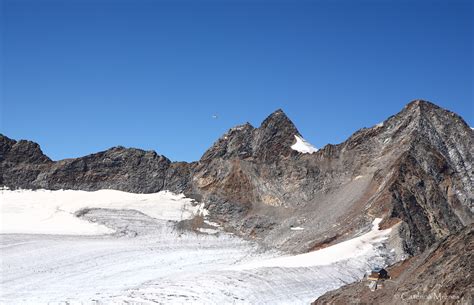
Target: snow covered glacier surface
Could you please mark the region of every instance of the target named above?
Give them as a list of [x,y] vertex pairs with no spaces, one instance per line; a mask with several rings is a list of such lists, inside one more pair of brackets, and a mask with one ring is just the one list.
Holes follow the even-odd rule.
[[[16,191],[2,190],[0,194],[2,217],[0,226],[1,276],[0,303],[9,304],[106,304],[127,303],[144,304],[155,303],[178,304],[307,304],[325,292],[359,279],[371,267],[384,264],[382,244],[390,230],[378,230],[378,220],[374,221],[372,231],[350,240],[312,253],[290,256],[274,251],[263,251],[256,244],[223,232],[216,234],[201,234],[176,229],[176,221],[190,218],[197,213],[206,216],[206,210],[183,196],[163,192],[156,194],[132,194],[108,190],[93,192],[71,191]],[[89,209],[82,217],[76,212]]]

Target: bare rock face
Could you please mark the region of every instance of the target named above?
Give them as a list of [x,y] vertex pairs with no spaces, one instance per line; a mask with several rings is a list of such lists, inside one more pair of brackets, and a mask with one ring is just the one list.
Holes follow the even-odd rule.
[[[409,104],[400,112],[378,125],[357,131],[346,141],[337,145],[330,144],[310,155],[290,149],[300,134],[294,125],[281,110],[274,111],[257,129],[248,123],[232,128],[208,149],[199,161],[191,163],[174,163],[154,152],[118,147],[84,157],[53,162],[43,154],[36,143],[23,141],[17,142],[0,135],[0,154],[1,184],[13,188],[31,188],[96,190],[106,188],[145,193],[167,190],[181,192],[204,203],[215,219],[226,228],[243,236],[256,239],[265,245],[295,252],[303,252],[329,245],[351,237],[368,228],[374,217],[383,217],[382,226],[387,227],[400,222],[399,234],[403,241],[401,250],[410,255],[421,253],[432,245],[473,222],[474,175],[473,166],[474,133],[458,115],[425,101],[418,100]],[[290,230],[297,226],[304,229],[299,231]]]
[[263,122],[260,127],[256,130],[254,132],[252,144],[253,148],[253,154],[257,160],[267,163],[273,163],[278,162],[281,158],[288,157],[294,152],[290,146],[296,142],[294,136],[300,135],[296,128],[283,111],[280,109],[273,113],[266,119]]
[[401,234],[405,242],[404,247],[409,254],[419,253],[432,244],[465,226],[471,224],[473,220],[473,211],[474,179],[472,170],[474,141],[472,131],[460,117],[433,104],[422,101],[415,101],[407,106],[399,116],[406,119],[400,121],[406,126],[404,132],[409,134],[403,136],[403,141],[407,141],[406,148],[393,165],[388,187],[388,191],[391,195],[391,210],[389,216],[403,220],[407,227]]
[[44,155],[36,143],[25,141],[16,142],[2,135],[0,139],[2,144],[1,156],[2,180],[4,185],[14,188],[30,188],[35,189],[39,188],[54,189],[75,189],[91,191],[101,189],[116,189],[133,192],[156,192],[163,189],[165,177],[171,162],[165,157],[159,155],[152,151],[145,151],[137,149],[128,149],[121,147],[115,147],[106,151],[74,159],[67,159],[54,162]]
[[0,134],[0,184],[16,188],[31,188],[37,176],[42,172],[48,169],[53,162],[46,156],[42,152],[38,144],[30,141],[16,141],[8,138]]
[[[247,124],[232,129],[206,152],[195,168],[192,186],[222,223],[248,236],[252,236],[267,244],[298,252],[305,251],[334,243],[359,232],[368,226],[373,217],[382,217],[384,226],[401,221],[400,231],[403,241],[403,250],[411,255],[421,252],[434,243],[472,222],[473,177],[472,172],[473,132],[460,117],[433,104],[423,101],[414,101],[406,106],[401,112],[376,126],[359,130],[345,142],[338,145],[328,145],[314,154],[304,154],[291,150],[294,138],[299,132],[281,111],[274,112],[258,129]],[[304,233],[289,231],[292,226],[304,227]]]
[[48,157],[44,155],[40,148],[39,144],[29,141],[22,140],[20,141],[16,141],[2,136],[0,139],[0,161],[4,164],[17,165],[15,164],[22,163],[41,164],[50,163],[51,161]]
[[[224,135],[204,154],[194,170],[192,185],[195,192],[200,194],[202,199],[210,203],[210,208],[225,221],[236,221],[235,214],[247,214],[252,208],[254,204],[261,203],[279,206],[283,204],[281,196],[272,193],[271,189],[283,170],[279,162],[297,154],[290,146],[296,141],[294,136],[300,134],[295,126],[281,110],[277,110],[264,121],[259,128],[255,128],[248,123],[231,129]],[[227,204],[228,208],[223,208],[223,203]],[[228,213],[230,208],[233,213]],[[246,215],[240,215],[240,219]]]
[[290,148],[295,141],[294,135],[300,135],[297,129],[291,121],[280,108],[265,119],[259,128],[255,128],[248,123],[232,128],[215,143],[202,157],[200,162],[205,163],[220,158],[227,160],[232,159],[247,159],[251,158],[261,163],[273,163],[282,157],[289,157],[294,151]]
[[137,149],[128,149],[121,147],[115,147],[106,151],[75,159],[63,160],[55,163],[47,174],[40,176],[38,183],[46,185],[51,189],[78,189],[87,190],[110,189],[117,188],[124,191],[146,193],[157,192],[163,189],[166,173],[171,163],[169,159],[160,155],[153,151],[145,151]]

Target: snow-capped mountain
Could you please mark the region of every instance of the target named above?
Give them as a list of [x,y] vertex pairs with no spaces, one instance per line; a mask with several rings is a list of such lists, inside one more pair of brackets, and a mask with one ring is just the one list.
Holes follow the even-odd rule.
[[[16,141],[0,135],[0,184],[11,189],[32,189],[96,191],[107,189],[136,193],[149,194],[165,191],[180,193],[195,200],[207,214],[205,220],[224,231],[233,233],[264,248],[296,254],[322,249],[354,238],[368,232],[375,218],[380,218],[380,230],[390,229],[384,247],[391,250],[389,261],[397,261],[424,253],[458,231],[473,224],[474,173],[473,167],[474,132],[458,115],[425,101],[418,100],[410,103],[397,114],[372,127],[359,130],[344,142],[336,145],[328,144],[318,150],[306,141],[282,110],[275,111],[257,127],[247,124],[232,128],[212,145],[197,162],[174,162],[152,151],[118,147],[79,158],[53,161],[43,154],[38,144],[27,141]],[[312,299],[327,290],[314,294]]]

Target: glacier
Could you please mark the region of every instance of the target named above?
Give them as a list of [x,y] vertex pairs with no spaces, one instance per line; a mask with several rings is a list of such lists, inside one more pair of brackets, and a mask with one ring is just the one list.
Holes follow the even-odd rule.
[[148,304],[155,303],[178,304],[308,304],[323,293],[361,279],[371,267],[385,265],[388,251],[383,245],[391,230],[378,230],[379,219],[374,220],[373,227],[363,234],[335,245],[317,251],[296,255],[290,255],[273,250],[263,249],[255,242],[246,240],[217,228],[209,235],[202,231],[179,230],[176,223],[199,214],[207,219],[208,213],[201,205],[184,196],[165,192],[153,194],[134,194],[110,190],[90,191],[0,190],[0,201],[2,216],[0,225],[1,277],[0,304],[112,304],[121,303]]

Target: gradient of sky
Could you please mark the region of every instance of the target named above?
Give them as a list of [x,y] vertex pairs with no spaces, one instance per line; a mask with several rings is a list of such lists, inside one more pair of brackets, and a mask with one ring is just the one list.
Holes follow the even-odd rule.
[[286,112],[306,139],[318,147],[342,142],[359,128],[371,126],[400,111],[412,99],[426,99],[460,114],[470,125],[474,125],[473,44],[473,1],[297,1],[239,1],[63,0],[1,0],[1,110],[0,132],[12,138],[33,140],[41,144],[43,151],[54,160],[84,155],[119,145],[155,150],[173,160],[196,161],[214,141],[231,127],[248,121],[256,127],[268,115],[279,107]]

